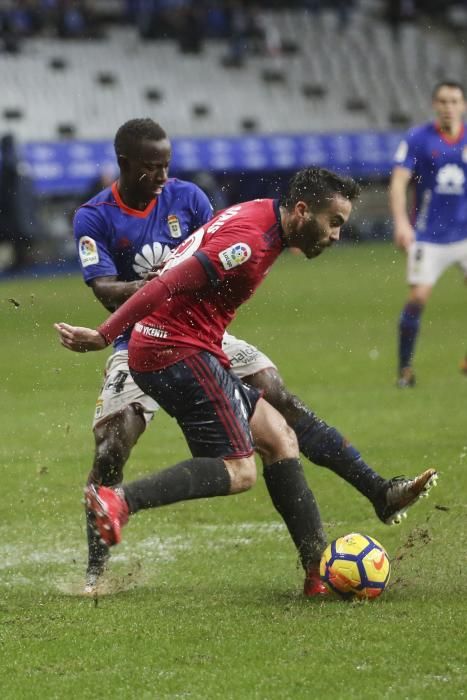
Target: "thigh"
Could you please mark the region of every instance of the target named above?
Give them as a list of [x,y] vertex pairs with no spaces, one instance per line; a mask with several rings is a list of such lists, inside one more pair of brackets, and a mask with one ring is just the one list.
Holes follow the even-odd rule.
[[117,414],[124,412],[131,404],[140,407],[140,412],[147,425],[159,407],[156,401],[149,396],[143,393],[139,386],[134,382],[128,367],[128,352],[120,351],[110,355],[106,365],[103,385],[97,400],[92,427],[95,428]]
[[231,370],[235,375],[241,379],[268,368],[275,368],[274,363],[263,353],[254,346],[229,334],[225,333],[223,337],[222,348],[230,362]]
[[434,286],[441,275],[453,262],[449,245],[439,245],[423,242],[415,242],[410,247],[408,252],[407,269],[407,280],[410,285],[415,286]]
[[295,433],[289,426],[282,415],[270,404],[265,399],[261,398],[258,402],[254,415],[250,422],[251,429],[255,445],[265,464],[270,464],[278,461],[282,459],[299,458],[299,450],[297,440]]
[[193,456],[208,456],[229,459],[240,458],[252,454],[253,446],[249,423],[261,393],[255,389],[244,385],[239,379],[223,368],[215,357],[206,352],[202,352],[157,372],[133,373],[135,380],[143,391],[151,395],[166,412],[176,419],[184,434]]

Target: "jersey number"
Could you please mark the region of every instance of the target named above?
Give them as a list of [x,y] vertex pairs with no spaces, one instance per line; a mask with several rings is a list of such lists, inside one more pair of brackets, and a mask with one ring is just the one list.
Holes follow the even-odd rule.
[[124,385],[129,373],[124,371],[118,371],[114,377],[110,378],[110,381],[106,382],[105,389],[110,390],[112,389],[113,393],[116,394],[123,392]]

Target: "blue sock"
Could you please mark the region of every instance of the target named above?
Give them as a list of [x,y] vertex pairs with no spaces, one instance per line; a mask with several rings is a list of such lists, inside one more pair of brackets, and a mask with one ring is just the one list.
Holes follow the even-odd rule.
[[373,502],[386,480],[375,472],[362,458],[358,450],[349,443],[335,428],[328,426],[325,422],[310,411],[306,417],[301,419],[295,427],[295,431],[298,439],[300,451],[314,464],[328,468],[353,486],[372,502]]
[[414,302],[408,302],[403,309],[400,316],[399,325],[399,369],[411,366],[416,341],[420,326],[420,318],[423,310],[423,306]]

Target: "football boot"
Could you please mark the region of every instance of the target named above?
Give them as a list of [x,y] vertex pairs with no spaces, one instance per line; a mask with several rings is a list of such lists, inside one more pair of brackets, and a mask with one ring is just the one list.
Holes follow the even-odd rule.
[[330,591],[322,581],[320,577],[319,570],[317,567],[311,567],[306,573],[303,592],[306,597],[310,597],[325,596],[330,594]]
[[94,596],[98,591],[99,584],[105,572],[110,555],[108,553],[102,560],[90,563],[87,568],[85,578],[85,583],[83,591],[85,595]]
[[385,483],[373,503],[377,515],[381,521],[388,525],[395,524],[399,524],[406,515],[407,509],[413,505],[421,498],[427,496],[431,488],[436,485],[438,474],[435,469],[428,469],[418,476],[412,479],[400,476],[392,478]]
[[99,535],[103,543],[110,547],[117,544],[121,541],[121,528],[128,522],[129,516],[129,509],[124,497],[117,492],[116,490],[102,486],[96,487],[91,484],[85,488],[85,499],[86,505],[93,515],[96,531]]
[[411,367],[405,367],[400,370],[398,379],[396,383],[398,388],[412,388],[416,385],[416,380],[415,375]]

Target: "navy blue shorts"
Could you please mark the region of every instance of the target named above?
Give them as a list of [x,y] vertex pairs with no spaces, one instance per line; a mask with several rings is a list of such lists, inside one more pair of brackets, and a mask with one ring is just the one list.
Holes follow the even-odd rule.
[[194,457],[219,457],[231,459],[249,456],[253,451],[253,444],[249,423],[261,394],[257,389],[243,384],[238,378],[223,367],[216,357],[207,352],[200,352],[161,370],[150,372],[138,372],[131,370],[133,378],[142,391],[154,399],[170,415],[176,419],[183,432]]

